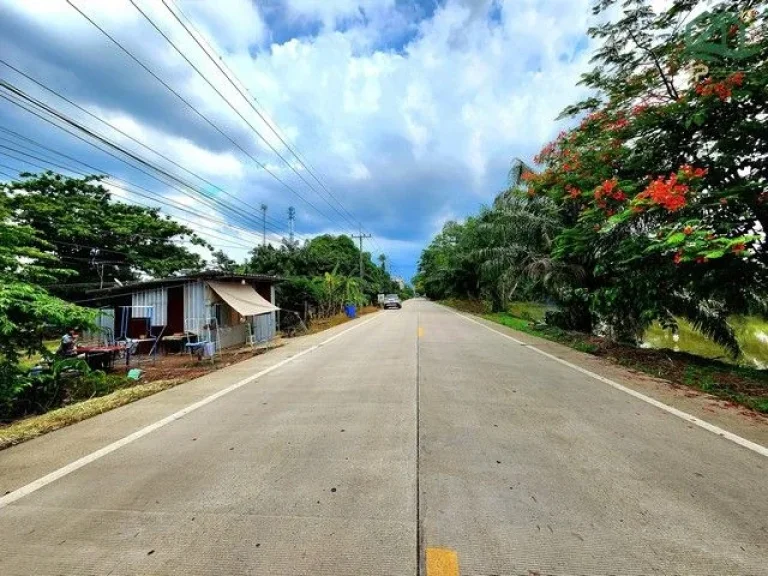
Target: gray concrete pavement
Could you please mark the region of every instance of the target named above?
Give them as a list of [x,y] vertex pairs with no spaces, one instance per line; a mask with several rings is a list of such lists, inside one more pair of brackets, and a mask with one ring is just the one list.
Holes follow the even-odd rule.
[[3,576],[63,574],[176,574],[381,575],[416,573],[416,403],[416,316],[392,312],[318,349],[0,510],[0,572]]
[[[389,313],[157,430],[0,509],[0,575],[96,574],[307,575],[417,575],[417,555],[441,546],[457,553],[462,576],[554,574],[768,574],[768,459],[507,340],[434,304],[416,301]],[[187,393],[190,403],[291,354],[282,349],[229,370],[128,406],[123,417],[105,415],[0,454],[0,485],[15,488],[91,449],[95,449],[177,409]],[[54,458],[57,434],[66,454]],[[426,576],[455,576],[449,570]],[[21,473],[11,465],[28,463]]]
[[768,460],[761,456],[508,340],[437,306],[421,305],[420,310],[420,484],[424,544],[456,550],[462,575],[513,575],[768,574]]

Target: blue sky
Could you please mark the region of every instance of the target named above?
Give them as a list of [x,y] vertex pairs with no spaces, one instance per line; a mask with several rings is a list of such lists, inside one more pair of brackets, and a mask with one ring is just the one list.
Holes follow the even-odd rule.
[[[0,132],[0,165],[35,171],[12,151],[22,135],[114,175],[113,183],[142,186],[145,198],[113,188],[122,199],[162,206],[240,261],[260,236],[258,205],[266,203],[273,242],[285,233],[288,206],[296,207],[296,232],[304,238],[321,233],[350,233],[359,223],[374,236],[365,249],[387,253],[395,273],[411,278],[421,250],[446,221],[471,215],[503,188],[512,158],[529,158],[564,126],[554,120],[561,109],[584,94],[575,84],[587,68],[591,46],[584,33],[589,25],[591,0],[266,0],[168,1],[173,10],[181,9],[257,100],[259,111],[299,153],[314,174],[309,174],[254,110],[247,104],[159,0],[135,0],[236,109],[232,109],[127,1],[72,0],[226,135],[222,135],[116,47],[63,0],[0,0],[0,53],[4,60],[208,181],[186,178],[233,209],[207,206],[193,193],[147,176],[0,99],[0,127],[15,133]],[[0,64],[0,78],[166,167],[180,170]],[[285,164],[265,141],[290,162]],[[280,180],[268,175],[255,158]]]

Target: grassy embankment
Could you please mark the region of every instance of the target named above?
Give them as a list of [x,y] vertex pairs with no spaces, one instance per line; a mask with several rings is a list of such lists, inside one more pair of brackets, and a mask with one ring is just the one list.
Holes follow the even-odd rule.
[[586,334],[561,330],[543,323],[547,307],[541,304],[524,302],[512,303],[505,313],[490,313],[482,303],[451,300],[443,303],[460,310],[477,314],[487,319],[531,335],[560,343],[580,351],[602,357],[632,369],[665,379],[675,384],[695,388],[762,413],[768,413],[768,370],[753,367],[768,366],[768,323],[756,318],[734,318],[733,322],[744,353],[737,361],[730,359],[723,349],[692,329],[687,322],[681,320],[678,341],[674,341],[671,334],[657,325],[652,326],[645,338],[648,347],[634,347],[625,345],[609,344],[601,338]]

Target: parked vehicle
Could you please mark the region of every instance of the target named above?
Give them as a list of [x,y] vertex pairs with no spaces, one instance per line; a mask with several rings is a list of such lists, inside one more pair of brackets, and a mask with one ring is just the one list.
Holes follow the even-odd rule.
[[384,298],[383,307],[385,309],[389,309],[393,308],[400,309],[402,308],[402,304],[400,299],[398,295],[394,294],[390,294]]

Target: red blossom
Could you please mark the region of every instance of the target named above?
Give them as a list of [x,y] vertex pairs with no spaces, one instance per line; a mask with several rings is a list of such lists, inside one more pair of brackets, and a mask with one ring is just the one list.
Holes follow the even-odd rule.
[[708,262],[708,258],[704,256],[700,256],[696,258],[696,263],[703,264],[701,263],[706,263]]
[[565,188],[566,192],[568,192],[569,198],[574,199],[576,199],[580,197],[582,193],[579,189],[571,185],[567,185]]
[[676,252],[673,258],[673,262],[677,265],[681,263],[683,255],[683,251],[680,251]]
[[620,130],[625,128],[629,125],[629,121],[625,118],[621,117],[608,125],[608,130]]
[[686,194],[689,190],[688,186],[677,181],[677,175],[674,173],[667,178],[659,177],[651,182],[644,191],[637,196],[638,199],[647,200],[654,204],[659,205],[671,212],[679,210],[687,204]]
[[739,254],[744,251],[745,251],[746,247],[744,243],[738,243],[733,245],[731,249],[735,254]]
[[744,81],[746,75],[742,72],[737,72],[720,82],[714,82],[712,78],[707,78],[695,87],[695,92],[701,96],[709,96],[716,95],[722,102],[731,97],[733,88],[741,86]]
[[648,104],[640,104],[635,106],[634,106],[631,111],[632,115],[637,116],[641,114],[650,107],[649,106]]
[[684,226],[683,232],[685,235],[689,235],[693,233],[694,229],[690,226],[686,226],[685,228]]
[[708,170],[704,168],[695,168],[689,164],[685,164],[680,167],[680,173],[688,179],[702,178],[707,174]]
[[738,71],[740,72],[736,72],[729,77],[727,81],[734,86],[740,86],[743,84],[745,76],[744,72]]

